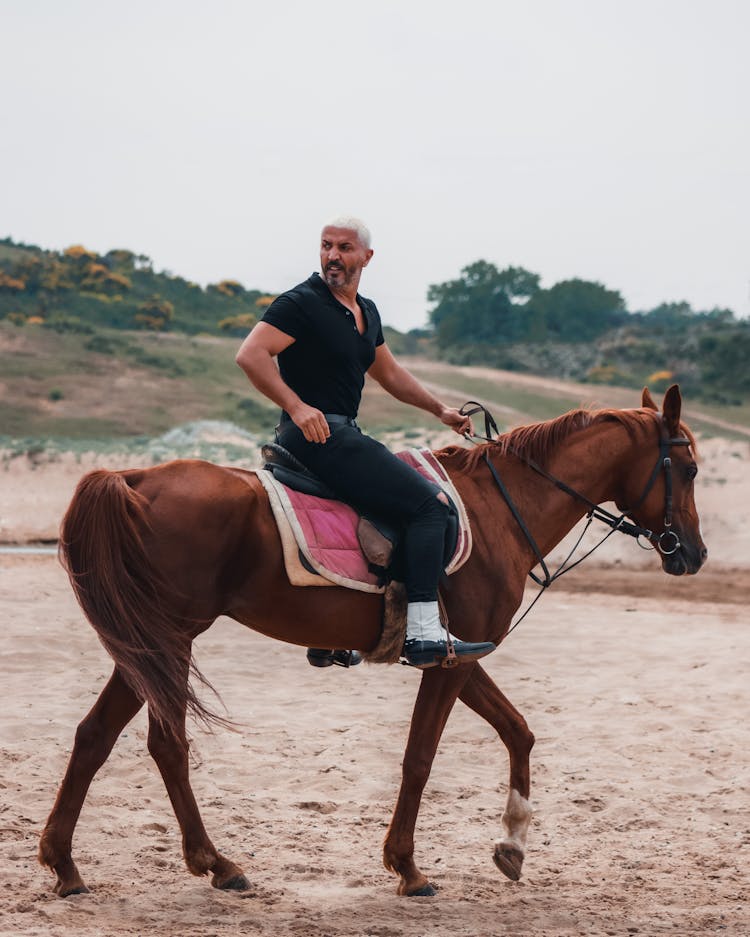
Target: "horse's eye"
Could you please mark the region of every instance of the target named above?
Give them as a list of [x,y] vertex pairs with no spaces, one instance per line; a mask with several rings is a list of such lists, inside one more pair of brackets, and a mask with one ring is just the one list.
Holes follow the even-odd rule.
[[694,464],[692,464],[687,467],[687,477],[691,480],[695,478],[698,473],[698,467]]

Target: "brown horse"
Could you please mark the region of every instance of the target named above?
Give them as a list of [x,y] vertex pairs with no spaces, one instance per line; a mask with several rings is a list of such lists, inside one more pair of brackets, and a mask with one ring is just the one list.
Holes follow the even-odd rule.
[[[207,834],[189,783],[185,711],[209,720],[214,718],[190,687],[189,675],[202,679],[191,663],[191,641],[223,614],[272,637],[303,646],[372,649],[380,638],[383,598],[341,588],[291,587],[285,574],[279,538],[265,493],[254,474],[198,461],[176,461],[149,469],[117,472],[95,471],[82,478],[62,525],[61,553],[79,602],[115,662],[114,673],[78,729],[68,768],[41,838],[39,859],[57,874],[56,892],[62,896],[87,891],[71,855],[73,832],[91,780],[107,758],[120,732],[146,702],[149,715],[148,749],[159,768],[180,826],[186,865],[194,875],[212,874],[212,885],[226,890],[249,887],[241,868],[218,852]],[[497,468],[529,532],[544,555],[551,550],[588,510],[586,504],[528,466],[532,459],[593,502],[613,501],[662,543],[662,568],[671,575],[697,572],[706,557],[693,497],[694,439],[680,420],[681,398],[676,385],[666,393],[661,415],[646,389],[640,410],[577,410],[551,421],[518,429],[471,450],[453,446],[436,454],[457,486],[472,522],[474,549],[469,561],[446,582],[444,598],[453,633],[466,640],[501,642],[522,599],[526,575],[538,560],[497,487],[484,456]],[[421,797],[444,726],[457,698],[494,726],[510,755],[510,778],[503,837],[495,846],[494,861],[512,879],[519,878],[531,812],[529,755],[534,739],[526,723],[477,662],[450,669],[436,668],[423,671],[404,758],[401,789],[384,845],[384,865],[399,876],[399,895],[433,894],[430,884],[414,862],[414,831]]]

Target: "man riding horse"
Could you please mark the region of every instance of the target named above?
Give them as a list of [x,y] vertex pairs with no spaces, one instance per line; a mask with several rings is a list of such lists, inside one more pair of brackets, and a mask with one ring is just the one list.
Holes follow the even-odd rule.
[[[422,669],[439,664],[448,654],[448,637],[460,662],[474,661],[496,649],[491,642],[465,642],[447,635],[441,624],[438,606],[438,583],[443,571],[443,552],[449,505],[446,496],[376,440],[364,434],[355,423],[366,372],[396,399],[431,413],[460,435],[472,429],[470,419],[454,408],[447,407],[397,362],[384,340],[376,304],[357,293],[361,274],[373,256],[370,233],[358,218],[339,218],[322,228],[320,250],[321,271],[278,297],[242,344],[236,361],[256,388],[283,409],[276,440],[341,498],[359,510],[382,515],[404,527],[405,584],[408,598],[406,638],[402,654],[407,663]],[[307,653],[310,662],[323,667],[345,653],[313,648]]]

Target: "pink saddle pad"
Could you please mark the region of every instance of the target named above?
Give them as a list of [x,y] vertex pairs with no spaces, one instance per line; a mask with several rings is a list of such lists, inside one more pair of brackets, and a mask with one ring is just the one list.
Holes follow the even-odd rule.
[[[383,591],[378,576],[370,571],[367,560],[361,551],[356,533],[359,516],[355,510],[342,502],[325,499],[294,490],[280,483],[267,472],[262,480],[267,490],[272,483],[287,520],[293,531],[300,551],[310,565],[319,575],[332,582],[365,591]],[[463,504],[449,477],[431,451],[411,449],[396,454],[428,479],[442,487],[455,503],[459,513],[459,533],[455,553],[446,569],[448,573],[455,571],[468,557],[471,547],[471,533]]]

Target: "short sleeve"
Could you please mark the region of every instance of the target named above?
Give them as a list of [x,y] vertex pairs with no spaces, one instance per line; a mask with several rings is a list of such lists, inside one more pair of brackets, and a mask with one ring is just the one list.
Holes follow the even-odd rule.
[[282,294],[269,306],[262,317],[261,321],[273,326],[296,340],[304,337],[309,332],[309,319],[301,307],[287,294]]

